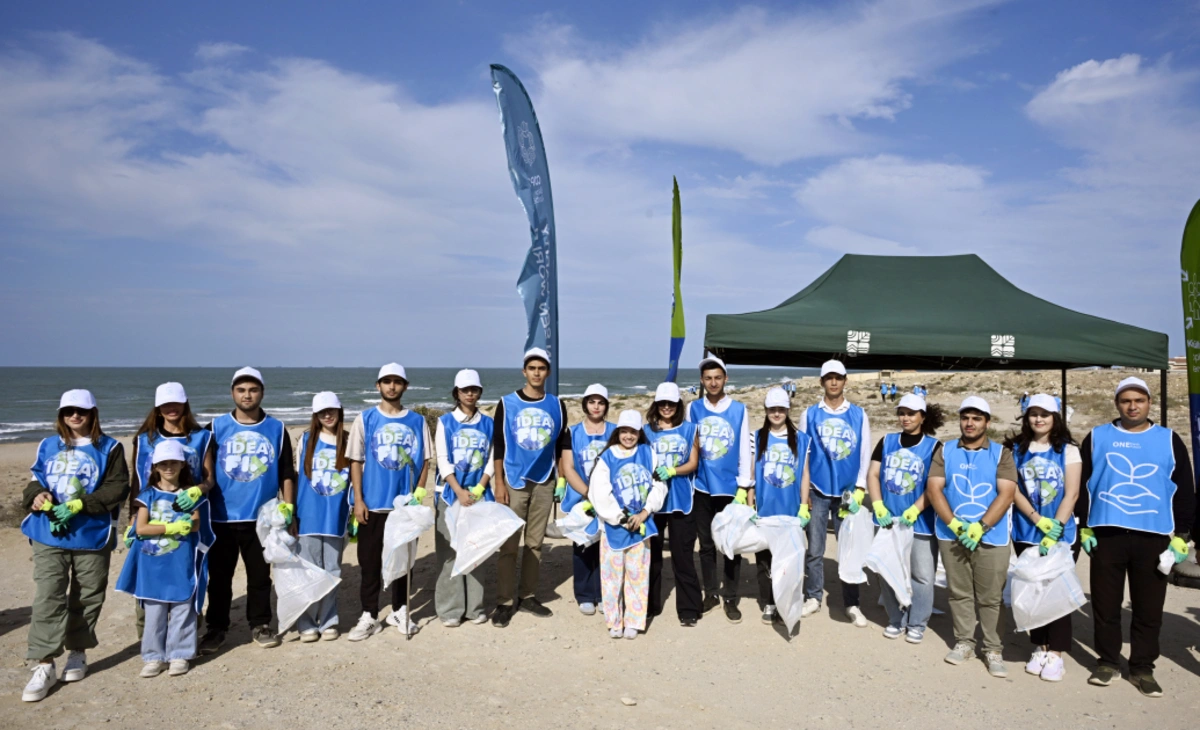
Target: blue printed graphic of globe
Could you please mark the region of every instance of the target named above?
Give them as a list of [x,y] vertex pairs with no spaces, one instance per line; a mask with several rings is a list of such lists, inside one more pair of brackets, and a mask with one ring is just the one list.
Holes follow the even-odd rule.
[[913,492],[921,481],[924,474],[924,461],[914,452],[906,448],[902,448],[888,456],[884,479],[884,487],[891,493],[898,495],[907,495]]
[[822,443],[833,461],[844,460],[852,454],[858,439],[857,435],[845,420],[835,417],[831,417],[822,421],[819,427],[819,433]]
[[1052,504],[1061,491],[1064,475],[1058,464],[1051,460],[1038,456],[1034,456],[1028,460],[1022,468],[1022,476],[1032,505],[1039,508],[1044,504]]
[[718,460],[727,454],[733,442],[735,434],[733,429],[729,422],[718,416],[707,416],[701,420],[698,426],[700,437],[699,443],[702,458],[706,460]]
[[54,495],[56,503],[61,504],[71,500],[80,498],[91,491],[99,481],[100,476],[98,464],[90,455],[79,449],[71,449],[58,452],[42,464],[47,486]]
[[416,448],[417,438],[413,430],[403,423],[390,422],[383,425],[374,434],[373,445],[376,461],[385,468],[391,470],[401,470],[413,464],[413,459],[411,455]]
[[791,486],[795,481],[795,459],[790,448],[786,444],[776,443],[770,445],[764,457],[764,479],[769,486],[784,488]]
[[348,470],[336,470],[336,450],[321,448],[314,453],[312,469],[311,487],[318,495],[325,496],[335,495],[344,492],[348,485]]
[[480,430],[469,428],[462,428],[453,436],[453,451],[454,469],[463,475],[483,468],[486,457],[486,452],[488,445],[487,437]]
[[265,475],[276,458],[274,447],[268,439],[255,431],[240,431],[221,443],[217,457],[223,470],[230,478],[240,482],[251,482]]
[[537,451],[543,449],[551,443],[554,422],[546,411],[536,408],[525,408],[518,412],[515,418],[516,427],[515,432],[518,446],[524,450]]
[[683,462],[683,455],[686,451],[688,446],[687,441],[677,433],[669,433],[663,435],[654,442],[655,466],[677,466]]
[[618,469],[613,483],[620,498],[620,502],[625,509],[632,511],[641,511],[646,497],[652,484],[650,471],[638,463],[628,463],[623,465]]
[[[169,554],[178,548],[180,543],[174,536],[161,535],[141,540],[141,550],[143,554],[155,556]],[[148,509],[150,521],[165,522],[174,522],[177,516],[186,517],[186,513],[176,513],[173,508],[173,500],[159,499],[152,502]]]

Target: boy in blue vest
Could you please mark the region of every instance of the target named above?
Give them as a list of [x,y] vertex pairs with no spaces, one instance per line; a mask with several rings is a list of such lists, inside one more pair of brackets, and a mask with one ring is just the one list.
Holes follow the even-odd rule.
[[1158,569],[1161,554],[1169,550],[1176,565],[1188,557],[1188,542],[1194,519],[1195,497],[1192,467],[1183,440],[1174,432],[1149,420],[1151,393],[1144,381],[1133,376],[1120,381],[1114,396],[1119,418],[1092,430],[1080,446],[1083,484],[1075,515],[1080,519],[1082,548],[1091,556],[1090,577],[1098,666],[1088,680],[1091,685],[1106,686],[1119,676],[1122,641],[1121,616],[1125,585],[1128,580],[1132,611],[1129,679],[1146,697],[1162,697],[1162,689],[1153,677],[1154,662],[1159,656],[1159,637],[1168,580]]
[[1010,510],[1016,493],[1018,476],[1011,451],[989,439],[990,405],[982,398],[970,395],[959,405],[960,438],[947,443],[932,458],[926,492],[936,513],[935,535],[939,541],[939,553],[946,572],[955,644],[944,660],[956,666],[963,663],[975,655],[976,613],[983,636],[984,657],[990,674],[998,679],[1008,676],[1002,657],[1003,616],[1002,601],[1010,554]]

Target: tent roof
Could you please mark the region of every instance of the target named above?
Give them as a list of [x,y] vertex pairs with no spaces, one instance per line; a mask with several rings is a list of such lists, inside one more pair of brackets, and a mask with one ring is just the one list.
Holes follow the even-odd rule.
[[1040,299],[1014,286],[976,255],[919,257],[847,255],[804,289],[772,309],[742,314],[712,314],[707,317],[704,347],[730,364],[816,367],[831,357],[844,360],[850,367],[862,369],[907,368],[930,370],[984,370],[1055,369],[1089,366],[1120,366],[1165,369],[1168,364],[1168,335],[1073,311]]

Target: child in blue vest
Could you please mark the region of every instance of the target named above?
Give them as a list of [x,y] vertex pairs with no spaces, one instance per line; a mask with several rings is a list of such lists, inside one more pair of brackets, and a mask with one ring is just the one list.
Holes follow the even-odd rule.
[[[569,428],[572,449],[563,451],[559,469],[569,488],[564,488],[560,500],[563,511],[568,512],[588,497],[588,479],[598,455],[605,449],[616,426],[606,421],[609,406],[607,389],[599,383],[587,386],[583,399],[583,420]],[[597,604],[601,601],[600,550],[599,542],[585,547],[573,545],[574,594],[581,613],[594,616]]]
[[635,639],[645,629],[648,605],[650,552],[647,542],[658,533],[651,517],[662,505],[667,493],[667,486],[653,476],[654,457],[644,433],[641,415],[637,411],[625,410],[619,416],[616,429],[605,450],[596,461],[589,484],[589,498],[604,527],[601,537],[601,577],[604,613],[611,638]]

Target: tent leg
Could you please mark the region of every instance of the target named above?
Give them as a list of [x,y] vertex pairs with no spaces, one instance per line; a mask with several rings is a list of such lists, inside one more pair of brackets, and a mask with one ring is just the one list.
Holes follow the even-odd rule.
[[1164,369],[1160,371],[1160,397],[1161,401],[1160,410],[1161,425],[1168,428],[1168,410],[1167,401],[1168,377],[1168,370]]
[[1067,371],[1064,367],[1061,372],[1061,382],[1062,418],[1065,422],[1067,415],[1067,407],[1068,403],[1067,396]]

